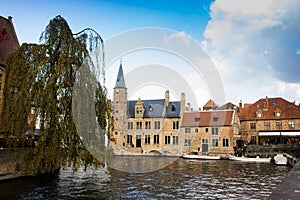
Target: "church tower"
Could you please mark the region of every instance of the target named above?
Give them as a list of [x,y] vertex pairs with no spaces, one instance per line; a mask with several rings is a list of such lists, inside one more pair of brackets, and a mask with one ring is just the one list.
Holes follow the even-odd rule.
[[114,119],[115,125],[115,135],[119,134],[122,135],[126,133],[127,127],[127,89],[125,83],[122,66],[122,62],[121,60],[120,64],[116,82],[114,89],[113,112]]

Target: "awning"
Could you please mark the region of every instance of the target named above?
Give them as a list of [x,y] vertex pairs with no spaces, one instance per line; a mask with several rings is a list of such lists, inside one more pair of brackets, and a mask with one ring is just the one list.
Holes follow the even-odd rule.
[[300,132],[294,131],[296,132],[292,131],[294,132],[281,132],[281,135],[286,136],[300,136]]
[[258,135],[261,136],[280,136],[280,132],[259,132]]
[[275,132],[271,131],[273,132],[259,132],[258,135],[261,136],[281,136],[279,135],[284,136],[300,136],[300,131],[289,131]]

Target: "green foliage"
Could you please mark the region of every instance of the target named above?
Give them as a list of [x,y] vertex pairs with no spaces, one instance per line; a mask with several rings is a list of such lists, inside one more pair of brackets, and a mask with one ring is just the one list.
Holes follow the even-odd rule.
[[[7,133],[8,138],[17,138],[22,141],[26,140],[26,131],[34,132],[36,122],[39,117],[40,121],[39,139],[34,151],[34,157],[32,161],[33,169],[34,173],[52,173],[64,166],[71,166],[75,169],[83,162],[87,166],[96,162],[84,148],[77,133],[72,113],[72,105],[73,87],[76,80],[76,74],[92,49],[87,50],[87,43],[93,43],[93,39],[97,38],[94,42],[103,42],[97,37],[90,39],[85,32],[74,35],[65,20],[60,15],[51,20],[45,31],[41,35],[40,40],[43,44],[23,44],[20,49],[10,56],[6,64],[6,75],[4,93],[4,104],[2,117],[3,121],[1,131]],[[107,119],[109,112],[106,101],[106,94],[99,83],[96,91],[95,98],[95,105],[98,122],[104,130],[107,126]]]

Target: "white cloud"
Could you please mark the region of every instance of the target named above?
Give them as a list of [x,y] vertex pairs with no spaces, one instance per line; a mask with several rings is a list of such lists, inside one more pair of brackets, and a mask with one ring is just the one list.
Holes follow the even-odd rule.
[[172,34],[165,38],[165,42],[168,43],[169,41],[176,40],[182,41],[185,45],[189,45],[190,43],[190,36],[186,35],[187,34],[183,31],[179,32],[173,33]]
[[300,70],[299,66],[300,62],[300,57],[297,53],[300,45],[300,13],[298,12],[300,8],[300,1],[294,0],[281,1],[277,0],[217,0],[211,5],[210,10],[211,19],[208,23],[204,34],[205,40],[201,43],[211,57],[222,78],[228,100],[233,100],[237,103],[239,98],[242,99],[256,100],[267,95],[275,95],[285,97],[290,97],[299,98]]

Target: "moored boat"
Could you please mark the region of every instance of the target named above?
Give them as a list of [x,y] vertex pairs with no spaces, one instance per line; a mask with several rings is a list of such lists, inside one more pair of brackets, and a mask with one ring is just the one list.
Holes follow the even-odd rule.
[[287,165],[288,159],[287,161],[287,157],[286,157],[282,154],[276,154],[278,155],[274,156],[274,161],[276,165]]
[[182,156],[183,158],[188,159],[193,159],[208,160],[220,160],[221,158],[220,156],[206,155],[190,155],[186,154]]
[[235,161],[251,162],[265,163],[269,163],[271,160],[271,158],[260,158],[259,156],[255,157],[249,157],[241,156],[243,157],[231,156],[233,155],[229,156],[229,159]]

